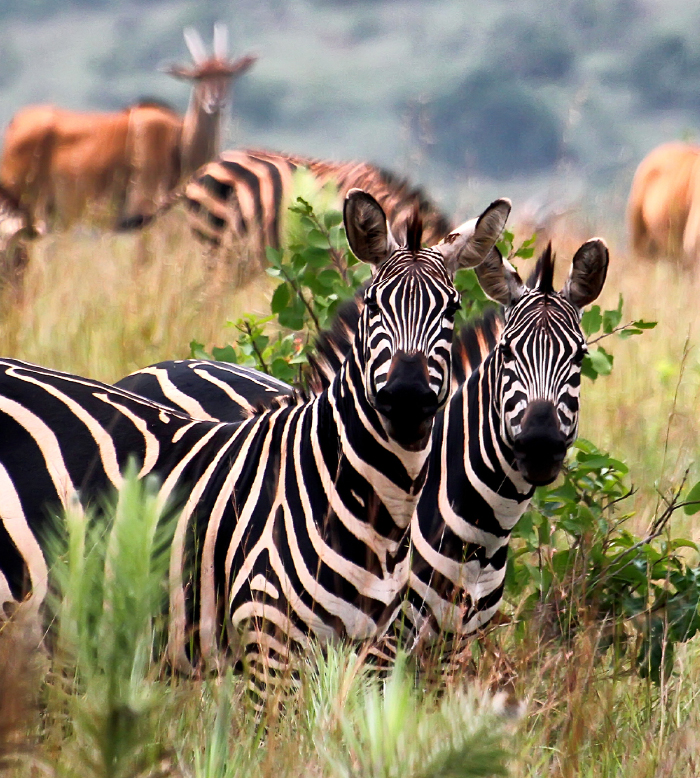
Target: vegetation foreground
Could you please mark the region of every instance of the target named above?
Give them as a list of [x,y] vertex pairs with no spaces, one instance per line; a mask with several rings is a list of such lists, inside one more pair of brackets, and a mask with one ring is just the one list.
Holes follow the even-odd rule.
[[[631,340],[608,339],[603,345],[614,358],[613,372],[583,386],[582,440],[573,451],[564,479],[540,495],[520,528],[510,564],[507,617],[476,641],[457,648],[447,668],[438,659],[445,646],[421,646],[413,657],[401,659],[387,681],[367,669],[362,646],[312,650],[300,663],[282,715],[274,705],[262,719],[255,718],[240,681],[221,656],[221,671],[193,679],[173,676],[159,658],[169,528],[159,520],[148,488],[128,482],[109,514],[112,520],[91,530],[68,516],[67,531],[55,537],[57,617],[49,634],[50,654],[32,649],[41,626],[21,612],[0,630],[0,766],[10,775],[147,776],[311,775],[346,776],[697,776],[700,769],[700,710],[695,699],[700,663],[697,639],[698,565],[693,509],[676,510],[699,475],[694,459],[699,443],[697,325],[693,303],[699,282],[667,265],[637,265],[614,251],[603,309],[615,310],[623,294],[623,320],[659,320],[659,327]],[[253,312],[263,317],[270,310],[271,281],[250,267],[242,273],[228,260],[209,257],[185,235],[174,212],[167,222],[139,236],[58,235],[35,245],[21,305],[6,305],[0,324],[1,353],[109,381],[159,359],[187,356],[193,338],[207,350],[234,341],[239,331],[225,324]]]

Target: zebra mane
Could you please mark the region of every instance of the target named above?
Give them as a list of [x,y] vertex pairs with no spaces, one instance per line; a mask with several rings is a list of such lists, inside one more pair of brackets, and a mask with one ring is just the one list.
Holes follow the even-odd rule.
[[423,222],[419,208],[419,203],[415,202],[411,215],[406,225],[406,241],[408,250],[414,253],[420,251],[423,231]]
[[[362,301],[362,288],[354,297],[342,303],[339,307],[330,329],[321,332],[315,344],[315,354],[309,356],[309,363],[304,372],[304,382],[312,394],[318,394],[329,386],[334,377],[339,371],[345,358],[350,351],[363,306]],[[453,371],[453,384],[463,383],[495,347],[500,337],[503,327],[503,318],[498,308],[488,308],[481,317],[460,328],[453,339],[452,353]]]
[[488,309],[478,318],[460,328],[453,339],[452,354],[453,378],[453,386],[464,383],[468,378],[480,365],[497,344],[504,326],[504,321],[500,309],[494,307]]
[[537,290],[545,294],[550,294],[554,291],[553,284],[553,280],[555,261],[555,255],[552,251],[552,246],[550,241],[538,259],[534,270],[527,280],[527,286]]
[[338,308],[330,329],[320,332],[315,344],[315,355],[309,355],[309,364],[304,376],[305,382],[312,393],[318,393],[327,387],[340,369],[345,358],[350,351],[353,339],[358,327],[360,317],[363,306],[362,301],[364,286],[358,290],[355,296],[343,302]]
[[300,387],[294,387],[292,391],[288,394],[281,394],[274,397],[268,401],[261,401],[245,414],[246,419],[253,418],[264,414],[270,411],[303,404],[309,401],[310,396],[305,390]]
[[375,167],[384,184],[396,191],[401,193],[408,200],[412,199],[417,205],[417,209],[424,221],[431,222],[431,229],[440,237],[447,235],[454,226],[426,195],[422,188],[413,185],[405,178],[383,167]]

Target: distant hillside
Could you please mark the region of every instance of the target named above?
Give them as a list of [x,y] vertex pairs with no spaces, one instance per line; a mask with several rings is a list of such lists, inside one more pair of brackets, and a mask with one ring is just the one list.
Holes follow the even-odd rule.
[[20,106],[42,100],[77,109],[112,109],[151,95],[186,109],[188,88],[157,70],[164,62],[187,58],[181,28],[194,23],[207,38],[216,19],[228,21],[234,52],[257,51],[261,60],[238,85],[227,143],[279,148],[338,158],[365,157],[421,180],[446,208],[467,213],[491,193],[513,193],[536,210],[554,200],[578,202],[580,193],[602,192],[614,192],[619,206],[637,161],[652,147],[663,140],[692,135],[700,122],[700,38],[697,34],[700,10],[680,1],[640,0],[563,0],[556,4],[535,0],[434,0],[239,0],[235,5],[219,0],[198,2],[87,0],[5,0],[0,8],[0,122],[3,126]]

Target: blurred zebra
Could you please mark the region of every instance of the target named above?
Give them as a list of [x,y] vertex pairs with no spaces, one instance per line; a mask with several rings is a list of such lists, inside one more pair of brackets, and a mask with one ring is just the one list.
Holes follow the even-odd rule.
[[393,231],[398,235],[402,234],[416,204],[422,221],[424,239],[429,246],[435,244],[451,230],[448,221],[420,190],[389,172],[365,162],[335,162],[296,155],[259,150],[234,150],[224,152],[215,160],[203,166],[189,181],[185,190],[185,204],[190,227],[200,238],[217,247],[231,238],[250,238],[257,253],[264,257],[265,246],[280,247],[283,218],[294,195],[294,173],[300,169],[307,169],[321,186],[329,182],[335,185],[341,198],[352,188],[360,188],[372,194],[385,211]]
[[238,424],[199,420],[115,387],[9,359],[0,359],[0,605],[22,602],[30,582],[33,593],[26,607],[38,609],[46,589],[46,566],[41,547],[48,511],[71,503],[77,493],[84,506],[122,480],[121,469],[135,456],[140,478],[151,472],[160,478],[160,502],[181,510],[171,550],[169,630],[169,655],[175,668],[191,671],[191,645],[205,661],[213,659],[218,639],[239,654],[250,670],[253,691],[288,666],[290,647],[304,645],[309,634],[325,641],[341,635],[359,639],[383,634],[400,608],[409,573],[405,535],[425,477],[434,416],[450,395],[450,345],[459,296],[449,276],[458,268],[479,263],[501,233],[511,205],[499,200],[482,216],[475,234],[453,233],[446,242],[432,249],[420,249],[420,219],[411,223],[406,246],[396,244],[379,203],[362,191],[352,190],[345,201],[345,225],[354,254],[375,266],[351,349],[329,387],[311,400],[291,400]]
[[[534,276],[525,285],[516,272],[494,249],[476,270],[484,292],[504,306],[503,318],[493,312],[461,331],[453,344],[453,395],[444,410],[437,414],[425,486],[411,521],[410,539],[412,546],[410,584],[404,607],[403,640],[408,642],[458,639],[474,633],[493,617],[502,601],[507,553],[511,530],[528,506],[536,486],[552,482],[559,473],[566,451],[577,435],[581,363],[587,348],[579,322],[582,309],[598,297],[607,274],[608,252],[603,240],[591,239],[576,251],[568,280],[560,293],[553,290],[554,257],[549,246],[540,258]],[[208,411],[218,418],[236,418],[244,411],[228,398],[214,398],[206,388],[214,376],[226,382],[226,372],[233,377],[237,395],[260,401],[253,384],[241,368],[221,363],[200,364],[182,361],[158,366],[173,387],[180,386],[179,372],[192,369],[207,377],[189,386],[198,392],[192,397],[208,397]],[[362,301],[357,299],[344,306],[331,331],[321,337],[312,367],[312,384],[321,391],[338,370],[362,315]],[[138,373],[120,382],[139,392],[149,388],[139,383]]]

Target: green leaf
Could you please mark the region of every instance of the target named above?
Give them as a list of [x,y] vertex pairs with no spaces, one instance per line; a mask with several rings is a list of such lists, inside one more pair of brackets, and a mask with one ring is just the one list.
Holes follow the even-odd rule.
[[266,256],[268,261],[272,266],[277,267],[281,264],[284,254],[281,249],[277,249],[271,246],[267,246],[265,249]]
[[325,234],[316,228],[309,231],[306,237],[309,246],[314,248],[329,249],[329,237]]
[[496,244],[499,250],[504,257],[510,257],[513,247],[513,242],[514,234],[505,228],[500,240]]
[[342,224],[343,218],[341,211],[332,210],[328,210],[323,216],[323,223],[327,230],[329,230],[333,227]]
[[601,328],[603,319],[602,318],[599,305],[595,305],[583,313],[581,320],[581,326],[587,337],[590,337],[598,332]]
[[593,381],[594,381],[598,378],[598,374],[594,367],[591,359],[589,354],[585,354],[581,367],[581,372],[583,376],[588,378]]
[[638,320],[633,322],[633,326],[643,330],[652,329],[657,326],[658,322],[646,322],[642,320]]
[[686,515],[693,515],[700,512],[700,480],[691,489],[686,496],[684,502],[695,503],[698,504],[684,506],[684,511]]
[[291,295],[291,289],[289,284],[285,282],[279,285],[273,294],[270,304],[270,308],[272,312],[278,314],[288,306]]
[[534,254],[537,235],[536,233],[529,238],[522,242],[519,248],[514,252],[513,256],[525,259],[530,259]]
[[603,315],[603,329],[605,333],[611,333],[620,324],[622,317],[622,309],[623,299],[620,293],[617,309],[613,310],[606,310]]
[[306,264],[315,269],[325,268],[329,263],[329,253],[327,241],[325,247],[310,246],[304,249],[299,255]]
[[595,351],[590,352],[586,355],[594,371],[599,375],[609,375],[612,369],[613,361],[613,357],[606,352],[602,347],[598,347]]
[[319,273],[317,277],[317,282],[323,287],[329,289],[333,289],[336,284],[342,284],[342,279],[339,272],[334,268],[326,268]]
[[304,325],[306,310],[303,302],[298,298],[293,298],[288,306],[278,314],[278,320],[281,325],[292,330],[299,330],[303,329]]
[[460,268],[455,274],[454,284],[458,291],[462,292],[466,291],[470,291],[480,286],[478,279],[473,269]]
[[192,340],[189,345],[190,347],[190,354],[192,358],[198,359],[202,359],[207,360],[212,358],[205,350],[203,344],[195,340]]
[[270,374],[282,381],[289,383],[293,382],[297,376],[297,371],[282,357],[277,357],[272,362],[270,366]]
[[212,354],[215,360],[234,363],[238,363],[237,353],[231,343],[223,347],[213,347]]

